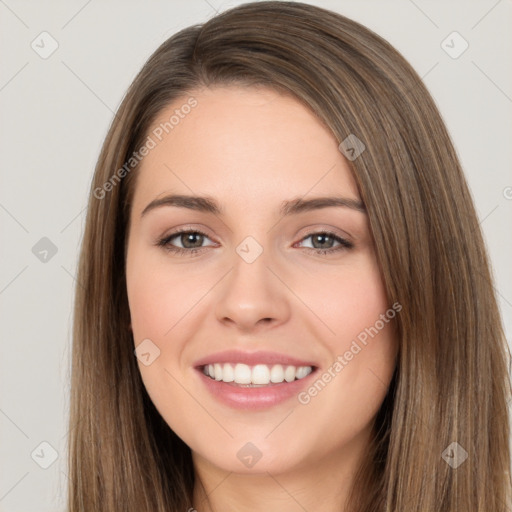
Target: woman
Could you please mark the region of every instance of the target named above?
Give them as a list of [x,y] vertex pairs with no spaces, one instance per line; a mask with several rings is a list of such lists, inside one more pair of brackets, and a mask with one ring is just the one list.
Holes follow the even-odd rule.
[[93,180],[80,261],[75,311],[70,446],[69,511],[290,510],[396,511],[510,511],[509,441],[507,351],[480,229],[469,192],[446,128],[428,92],[408,63],[386,41],[360,25],[336,13],[296,2],[261,2],[241,5],[171,37],[152,55],[127,92],[105,140]]

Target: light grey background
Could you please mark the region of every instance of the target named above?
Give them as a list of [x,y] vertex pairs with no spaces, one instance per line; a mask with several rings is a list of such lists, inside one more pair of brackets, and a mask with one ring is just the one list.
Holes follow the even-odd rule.
[[[94,0],[37,2],[0,0],[0,46],[2,50],[0,71],[0,153],[1,157],[0,220],[2,239],[0,274],[1,339],[0,376],[0,511],[63,511],[66,491],[66,453],[72,306],[78,249],[85,215],[86,196],[99,150],[117,106],[136,73],[158,45],[182,27],[206,21],[216,13],[243,2],[212,0],[148,1]],[[512,99],[511,40],[512,4],[510,0],[436,1],[421,0],[327,1],[309,2],[337,11],[360,22],[389,40],[414,66],[434,96],[451,133],[471,187],[492,260],[498,296],[509,342],[512,334],[512,174]],[[447,54],[440,44],[455,30],[470,44],[467,50],[456,59]],[[42,237],[50,238],[58,252],[43,263],[31,250]],[[45,60],[31,47],[32,42],[41,52],[50,50],[51,39],[39,35],[46,30],[58,44],[57,50]],[[462,48],[462,41],[450,37],[445,44],[453,47],[452,54]],[[52,446],[58,458],[46,469],[40,467],[52,461]]]

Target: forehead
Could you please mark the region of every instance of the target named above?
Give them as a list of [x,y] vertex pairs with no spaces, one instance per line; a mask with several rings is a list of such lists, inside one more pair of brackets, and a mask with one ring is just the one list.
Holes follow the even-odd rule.
[[138,201],[146,201],[169,192],[206,194],[233,203],[238,201],[240,205],[260,207],[267,201],[279,202],[288,197],[338,192],[355,199],[359,196],[349,165],[339,150],[336,138],[312,112],[294,97],[263,87],[226,86],[193,91],[177,99],[160,112],[147,134],[155,145],[141,161],[133,205],[144,208]]

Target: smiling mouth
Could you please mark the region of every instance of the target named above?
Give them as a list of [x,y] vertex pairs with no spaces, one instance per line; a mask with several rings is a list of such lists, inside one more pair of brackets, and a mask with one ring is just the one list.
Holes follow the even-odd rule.
[[253,366],[241,363],[232,364],[230,363],[215,363],[202,366],[201,371],[213,380],[226,383],[238,387],[261,387],[272,386],[291,382],[305,378],[317,368],[313,366],[299,366],[275,364],[274,365],[258,364]]

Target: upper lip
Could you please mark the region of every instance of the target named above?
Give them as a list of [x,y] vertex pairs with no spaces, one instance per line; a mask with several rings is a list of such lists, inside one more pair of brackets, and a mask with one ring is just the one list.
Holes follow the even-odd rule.
[[251,366],[259,364],[276,365],[276,364],[296,366],[307,366],[316,367],[315,363],[307,360],[303,360],[284,354],[268,351],[262,351],[248,352],[237,350],[229,350],[215,353],[214,353],[197,360],[194,364],[195,367],[202,367],[206,365],[217,363],[242,363]]

